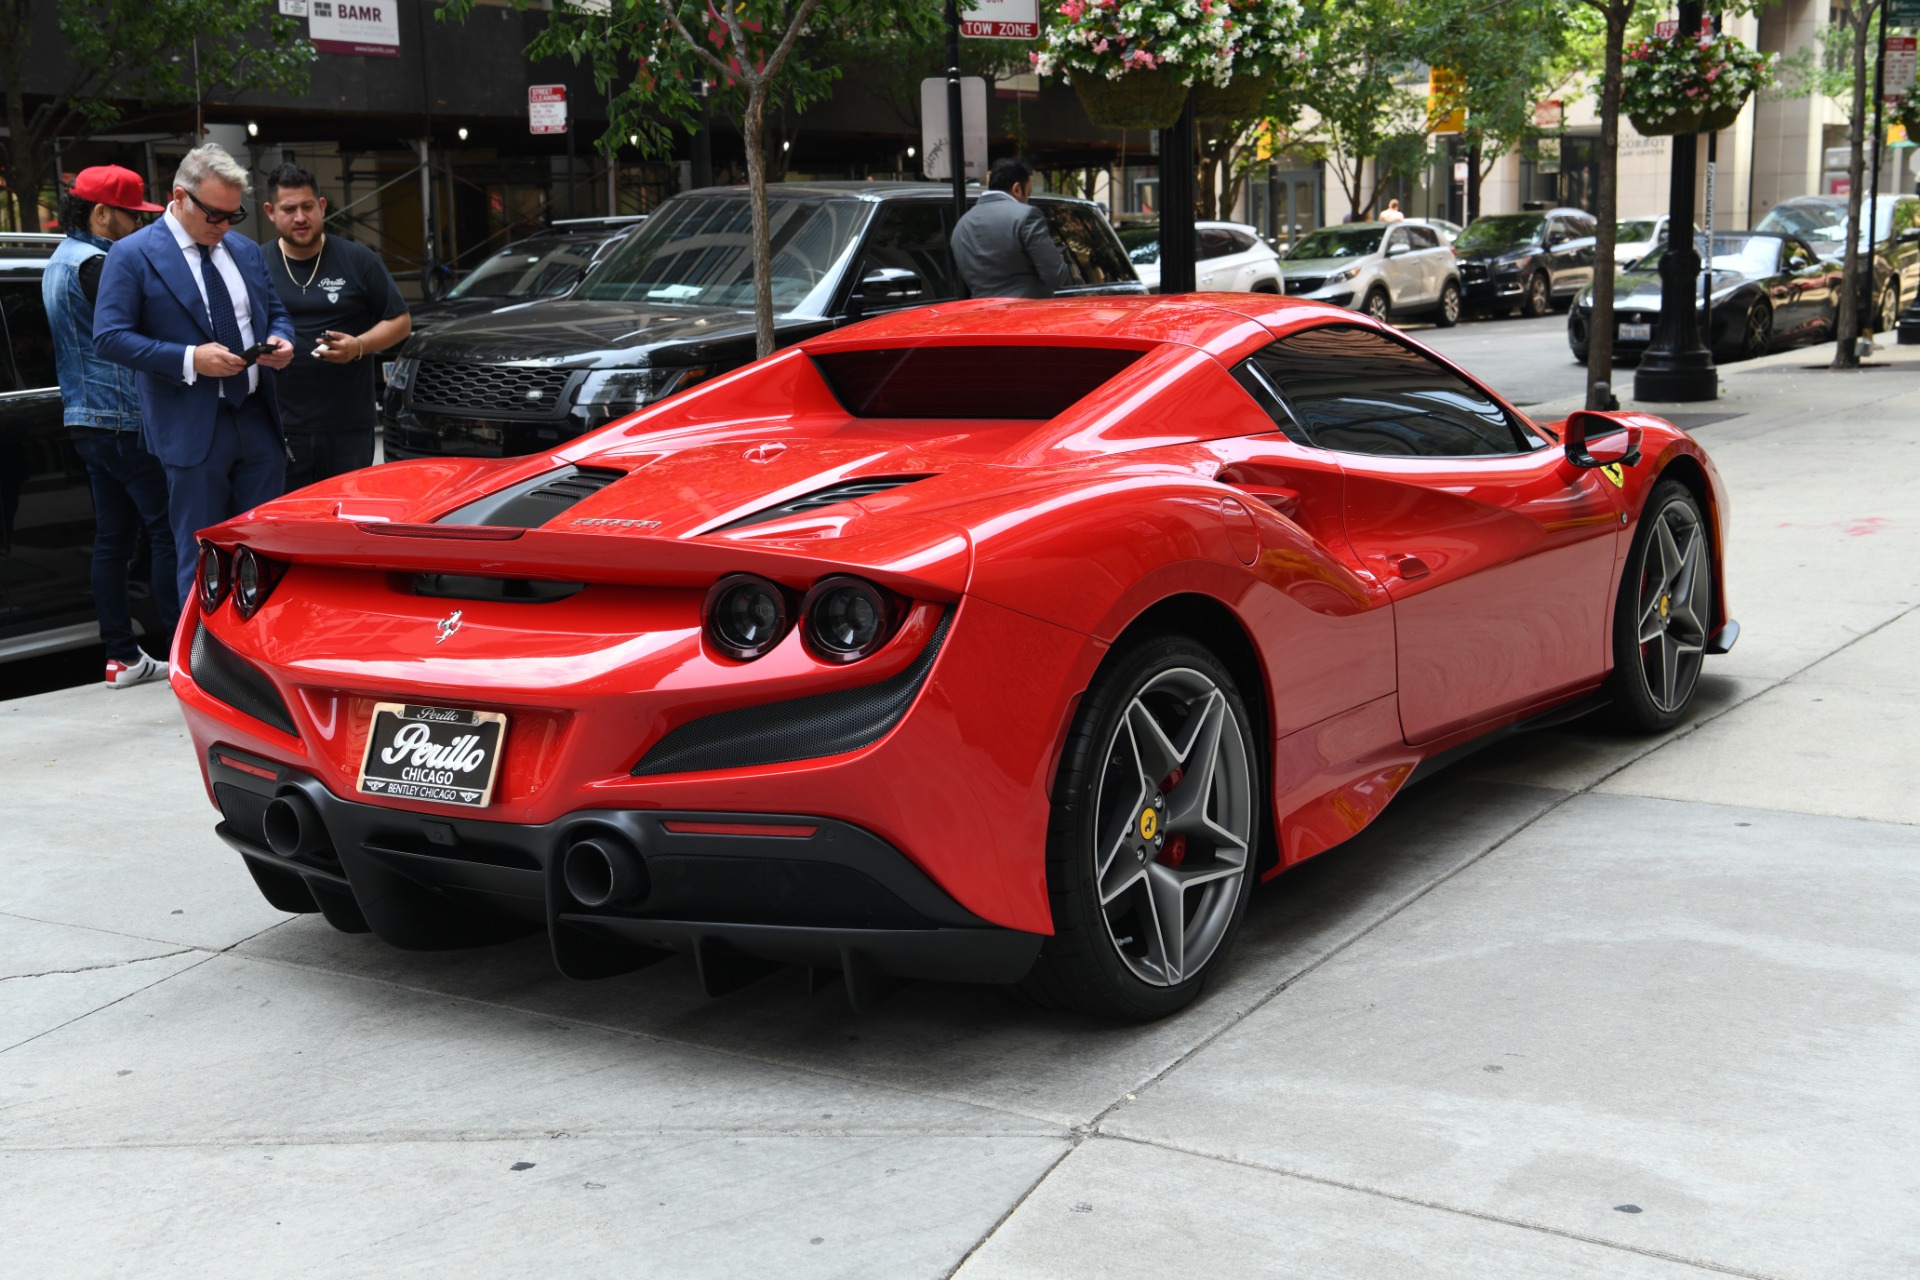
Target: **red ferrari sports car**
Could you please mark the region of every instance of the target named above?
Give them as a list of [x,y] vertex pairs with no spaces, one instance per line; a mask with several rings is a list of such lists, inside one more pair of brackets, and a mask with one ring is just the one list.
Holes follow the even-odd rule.
[[472,945],[543,929],[563,973],[601,977],[684,951],[716,995],[786,963],[841,976],[857,1007],[906,977],[1018,984],[1043,1003],[1113,1018],[1155,1018],[1187,1004],[1225,960],[1253,885],[1361,831],[1409,781],[1475,743],[1602,706],[1647,731],[1674,724],[1692,700],[1703,661],[1737,636],[1721,587],[1726,495],[1699,444],[1659,418],[1585,413],[1539,425],[1414,341],[1346,310],[1260,295],[931,306],[848,327],[713,380],[547,455],[392,463],[297,492],[203,533],[197,610],[175,638],[173,676],[226,838],[272,904],[413,949]]

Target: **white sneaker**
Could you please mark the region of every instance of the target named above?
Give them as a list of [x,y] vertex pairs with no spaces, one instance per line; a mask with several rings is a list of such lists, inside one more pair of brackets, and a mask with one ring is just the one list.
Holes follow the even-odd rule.
[[166,679],[169,674],[168,665],[141,652],[136,660],[130,664],[111,659],[106,663],[105,682],[108,688],[116,690],[158,679]]

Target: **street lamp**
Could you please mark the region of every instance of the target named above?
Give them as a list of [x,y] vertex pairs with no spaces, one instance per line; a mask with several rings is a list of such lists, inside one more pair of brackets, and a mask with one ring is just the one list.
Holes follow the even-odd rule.
[[[1695,186],[1698,134],[1674,135],[1670,181],[1670,231],[1659,268],[1661,283],[1661,309],[1652,339],[1634,375],[1635,400],[1674,402],[1717,400],[1718,378],[1711,352],[1702,340],[1696,303],[1697,287],[1702,264],[1690,231],[1695,224]],[[1678,8],[1677,30],[1689,36],[1698,32],[1702,22],[1701,0],[1682,0]],[[1611,281],[1595,281],[1595,288],[1611,288]],[[1711,252],[1711,229],[1707,248]]]
[[259,126],[257,121],[249,120],[246,124],[246,131],[249,138],[257,138],[259,131]]

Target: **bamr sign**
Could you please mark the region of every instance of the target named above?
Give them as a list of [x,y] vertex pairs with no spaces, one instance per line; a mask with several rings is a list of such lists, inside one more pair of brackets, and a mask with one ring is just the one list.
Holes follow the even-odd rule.
[[313,45],[320,53],[399,58],[400,54],[397,0],[311,0],[309,8],[309,31]]

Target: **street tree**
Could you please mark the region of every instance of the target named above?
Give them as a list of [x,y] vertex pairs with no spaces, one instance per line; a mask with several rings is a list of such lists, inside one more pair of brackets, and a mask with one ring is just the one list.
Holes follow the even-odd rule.
[[1325,5],[1320,14],[1317,43],[1305,58],[1303,99],[1315,117],[1296,135],[1296,148],[1325,160],[1355,212],[1369,209],[1394,175],[1390,167],[1374,162],[1393,140],[1425,134],[1425,97],[1407,87],[1416,65],[1408,44],[1404,10],[1398,0],[1343,0]]
[[1600,78],[1598,83],[1600,135],[1594,215],[1597,221],[1587,375],[1586,401],[1588,409],[1605,410],[1617,404],[1611,390],[1614,334],[1614,291],[1611,286],[1616,264],[1618,205],[1618,150],[1623,57],[1628,28],[1644,0],[1575,0],[1599,17],[1602,25]]
[[[4,170],[16,229],[32,229],[38,196],[54,180],[52,142],[84,140],[113,128],[135,127],[155,114],[252,90],[298,93],[305,88],[315,52],[294,18],[280,16],[275,0],[54,0],[54,24],[60,40],[50,48],[35,44],[33,18],[45,0],[0,0],[0,67],[8,132]],[[27,109],[25,75],[28,66],[61,68],[49,94]]]

